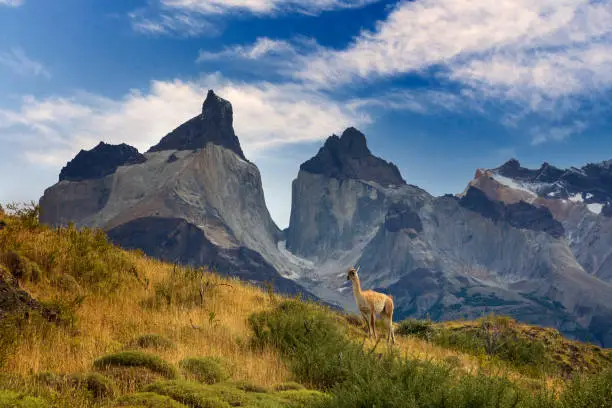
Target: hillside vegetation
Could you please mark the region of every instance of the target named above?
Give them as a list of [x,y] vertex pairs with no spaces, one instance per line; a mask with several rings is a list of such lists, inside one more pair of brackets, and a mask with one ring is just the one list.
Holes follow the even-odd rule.
[[340,314],[318,304],[281,297],[272,291],[199,269],[168,264],[112,246],[102,231],[70,228],[54,229],[39,225],[36,206],[10,207],[10,216],[0,209],[0,407],[439,407],[612,407],[612,354],[609,350],[564,339],[554,330],[522,325],[506,317],[490,316],[474,322],[437,323],[408,320],[397,324],[398,343],[393,347],[366,338],[361,321],[355,316]]

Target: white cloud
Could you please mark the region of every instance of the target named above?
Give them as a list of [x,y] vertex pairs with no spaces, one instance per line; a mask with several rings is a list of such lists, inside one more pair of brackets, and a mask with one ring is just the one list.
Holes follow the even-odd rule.
[[275,16],[288,13],[297,13],[311,15],[317,15],[325,11],[362,7],[381,0],[152,0],[149,7],[136,10],[127,14],[135,31],[147,34],[164,35],[196,36],[201,35],[216,35],[221,31],[223,23],[220,17],[225,15],[244,14],[250,14],[258,16]]
[[400,2],[390,13],[387,19],[378,23],[375,30],[362,32],[344,50],[326,49],[302,56],[298,64],[302,68],[295,74],[296,78],[322,88],[337,88],[360,81],[373,81],[412,73],[435,72],[441,79],[450,79],[478,92],[474,95],[481,98],[502,98],[528,106],[531,110],[548,109],[562,98],[580,95],[612,87],[612,2],[608,0],[468,0],[423,0]]
[[247,155],[253,156],[263,149],[276,146],[322,139],[350,125],[359,125],[369,121],[369,117],[336,102],[320,93],[308,91],[296,85],[276,85],[267,83],[245,84],[228,81],[218,76],[208,76],[199,81],[154,81],[146,92],[133,91],[118,101],[89,94],[81,94],[70,97],[53,97],[42,99],[25,97],[17,110],[0,110],[1,140],[10,141],[19,140],[21,152],[32,162],[58,166],[65,163],[81,149],[90,149],[100,141],[117,144],[125,142],[145,151],[178,125],[197,114],[208,88],[213,88],[221,96],[231,101],[234,108],[234,126]]
[[166,7],[206,14],[222,14],[230,12],[247,12],[255,14],[273,14],[281,12],[295,12],[309,14],[314,14],[329,10],[362,7],[380,0],[161,0],[161,3]]
[[265,37],[260,37],[251,45],[246,46],[238,45],[228,47],[219,52],[212,52],[204,50],[200,50],[197,62],[202,62],[212,60],[218,60],[230,58],[257,60],[265,57],[269,57],[275,55],[284,57],[297,55],[293,44],[283,40],[275,40]]
[[12,50],[5,52],[0,52],[0,65],[8,68],[19,75],[40,76],[50,78],[51,76],[49,72],[42,63],[29,58],[21,48],[13,48]]
[[219,34],[219,28],[200,16],[188,13],[172,13],[164,12],[151,16],[144,10],[137,10],[128,14],[133,29],[138,32],[149,35],[171,35],[193,37],[203,35],[208,35],[213,36]]
[[563,126],[555,126],[544,128],[538,126],[531,130],[532,142],[533,145],[538,145],[548,141],[562,141],[573,135],[582,133],[589,127],[585,122],[579,121],[574,121],[573,123]]
[[24,2],[24,0],[0,0],[0,6],[4,6],[15,7],[21,6]]

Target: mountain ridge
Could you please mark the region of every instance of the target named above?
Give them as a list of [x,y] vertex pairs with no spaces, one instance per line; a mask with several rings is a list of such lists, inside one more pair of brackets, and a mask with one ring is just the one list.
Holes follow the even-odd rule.
[[[219,266],[221,272],[261,283],[274,278],[287,293],[303,293],[352,310],[355,302],[343,276],[347,265],[361,264],[363,285],[389,290],[396,298],[398,318],[434,316],[441,320],[476,317],[489,312],[509,314],[530,322],[555,327],[568,335],[612,345],[611,311],[612,285],[605,282],[612,274],[612,258],[594,253],[580,236],[604,236],[596,251],[604,251],[609,235],[593,232],[605,217],[588,211],[587,204],[579,206],[568,198],[573,207],[564,208],[563,199],[553,199],[545,189],[540,195],[522,184],[556,186],[557,169],[545,164],[539,172],[521,168],[519,161],[511,161],[494,170],[479,170],[462,195],[435,197],[404,180],[395,165],[373,155],[362,132],[348,127],[340,137],[332,134],[314,156],[303,163],[293,184],[290,225],[281,232],[268,214],[258,168],[245,158],[233,129],[232,104],[210,91],[204,100],[202,114],[184,123],[143,154],[145,161],[118,167],[102,178],[62,182],[48,189],[41,200],[41,220],[52,225],[75,224],[103,228],[114,241],[127,248],[138,248],[161,259],[195,265]],[[593,226],[585,228],[584,216]]]

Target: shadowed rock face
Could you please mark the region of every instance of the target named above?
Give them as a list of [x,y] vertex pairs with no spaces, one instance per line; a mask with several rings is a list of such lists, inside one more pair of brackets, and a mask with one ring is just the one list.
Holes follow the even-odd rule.
[[416,232],[422,232],[423,228],[421,220],[416,212],[407,205],[399,203],[394,203],[389,209],[385,219],[385,228],[391,232],[397,232],[403,229],[412,229]]
[[203,148],[209,142],[226,148],[231,150],[244,160],[246,160],[238,139],[234,132],[233,125],[233,110],[230,102],[218,96],[210,89],[202,107],[202,113],[183,124],[167,135],[156,145],[148,151],[155,152],[167,150],[193,150]]
[[78,181],[100,178],[106,176],[115,172],[119,166],[141,163],[145,162],[146,158],[133,147],[126,144],[112,145],[101,142],[96,147],[89,151],[81,150],[60,172],[59,180]]
[[183,219],[173,218],[167,218],[145,217],[128,222],[108,231],[109,238],[116,244],[128,249],[140,249],[148,255],[168,262],[196,266],[205,266],[220,273],[239,277],[244,280],[257,283],[271,282],[276,290],[284,294],[291,295],[300,294],[307,299],[316,299],[313,295],[291,280],[284,278],[257,252],[245,247],[231,248],[227,249],[218,247],[208,240],[201,229]]
[[517,203],[506,205],[502,202],[489,199],[486,194],[477,188],[470,187],[460,201],[461,206],[476,212],[480,214],[484,217],[495,221],[506,222],[516,228],[545,232],[556,238],[562,237],[565,233],[565,231],[562,224],[553,218],[552,214],[548,208],[538,207],[522,201]]
[[306,172],[323,175],[341,180],[346,179],[353,179],[376,182],[383,186],[394,185],[398,186],[406,183],[395,165],[372,155],[367,145],[365,137],[360,131],[352,127],[345,130],[341,137],[334,135],[328,138],[324,145],[314,157],[301,165],[300,169]]

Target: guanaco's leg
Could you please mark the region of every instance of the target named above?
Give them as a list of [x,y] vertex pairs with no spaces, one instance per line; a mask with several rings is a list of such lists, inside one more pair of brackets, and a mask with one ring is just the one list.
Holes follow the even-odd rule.
[[370,325],[372,328],[374,339],[378,338],[377,337],[375,326],[375,313],[373,308],[371,308],[370,313]]
[[370,331],[371,333],[370,327],[369,320],[367,316],[367,314],[362,311],[361,310],[361,315],[365,323],[365,328],[367,329],[368,335],[368,336],[372,336],[371,335]]

